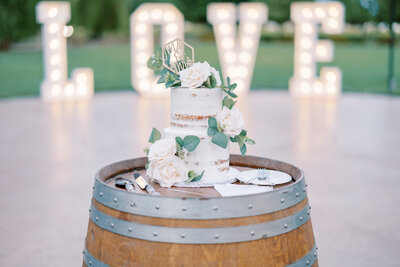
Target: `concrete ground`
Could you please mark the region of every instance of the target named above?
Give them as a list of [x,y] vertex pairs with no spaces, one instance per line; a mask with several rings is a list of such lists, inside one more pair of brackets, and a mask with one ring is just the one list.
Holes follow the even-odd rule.
[[[319,251],[320,266],[400,266],[400,205],[396,198],[400,196],[400,98],[377,95],[345,94],[337,101],[301,101],[293,99],[284,91],[254,91],[246,98],[241,99],[240,108],[244,115],[249,134],[258,144],[249,148],[248,154],[272,158],[289,162],[300,167],[305,171],[312,213],[313,226]],[[36,98],[0,100],[0,266],[80,266],[82,262],[82,252],[88,219],[88,211],[95,171],[104,165],[125,159],[143,156],[142,150],[153,126],[162,129],[168,125],[169,101],[143,99],[131,92],[97,94],[89,103],[45,104]]]

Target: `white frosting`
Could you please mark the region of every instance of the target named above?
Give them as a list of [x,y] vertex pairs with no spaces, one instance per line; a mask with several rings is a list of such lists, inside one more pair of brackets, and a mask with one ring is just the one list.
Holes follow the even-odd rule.
[[208,119],[211,116],[215,116],[222,108],[222,104],[223,94],[220,88],[209,89],[207,88],[193,89],[183,88],[171,89],[171,127],[164,129],[164,138],[174,138],[178,136],[182,138],[188,135],[193,135],[198,136],[201,140],[197,148],[185,158],[185,162],[188,168],[199,174],[204,170],[204,174],[201,180],[196,183],[200,186],[203,184],[210,184],[222,182],[227,179],[229,167],[229,145],[224,149],[212,143],[211,138],[207,135]]

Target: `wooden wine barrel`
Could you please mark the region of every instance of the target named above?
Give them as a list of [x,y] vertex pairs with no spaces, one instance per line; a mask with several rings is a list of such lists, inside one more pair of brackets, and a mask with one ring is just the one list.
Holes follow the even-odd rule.
[[134,193],[116,188],[113,184],[116,176],[130,176],[133,170],[143,170],[148,158],[138,158],[112,164],[101,169],[96,175],[88,228],[84,250],[83,266],[230,266],[318,266],[316,249],[310,216],[310,209],[306,195],[306,186],[303,171],[287,163],[264,158],[249,156],[231,155],[231,165],[239,169],[254,168],[265,168],[285,172],[292,176],[292,182],[276,188],[272,191],[258,194],[230,197],[222,197],[212,188],[179,188],[165,189],[154,185],[161,196]]

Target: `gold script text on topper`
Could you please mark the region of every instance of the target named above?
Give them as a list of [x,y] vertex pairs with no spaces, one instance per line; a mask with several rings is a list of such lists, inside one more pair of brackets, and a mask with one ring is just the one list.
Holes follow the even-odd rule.
[[165,44],[162,48],[162,63],[164,67],[173,72],[177,74],[182,70],[187,68],[193,65],[194,59],[194,49],[188,44],[181,40],[182,39],[177,38]]

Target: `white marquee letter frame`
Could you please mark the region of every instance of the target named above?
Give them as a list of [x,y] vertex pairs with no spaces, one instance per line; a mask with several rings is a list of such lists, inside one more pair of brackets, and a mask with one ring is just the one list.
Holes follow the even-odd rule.
[[154,72],[146,66],[147,61],[154,52],[154,25],[161,25],[161,46],[170,41],[176,38],[184,39],[184,18],[182,14],[173,4],[165,3],[146,3],[141,5],[131,14],[130,19],[131,58],[131,80],[133,88],[141,95],[151,97],[161,97],[168,96],[169,92],[163,84],[156,84],[158,77],[155,77]]
[[317,40],[318,30],[318,24],[321,24],[322,31],[328,34],[337,34],[343,32],[344,28],[344,5],[339,2],[296,2],[291,4],[291,20],[295,23],[294,58],[294,73],[289,82],[289,90],[292,95],[296,97],[311,98],[336,98],[341,94],[342,78],[340,69],[336,67],[325,67],[321,68],[320,78],[316,77],[317,67],[316,62],[327,62],[332,61],[334,54],[334,46],[332,41],[328,40]]

